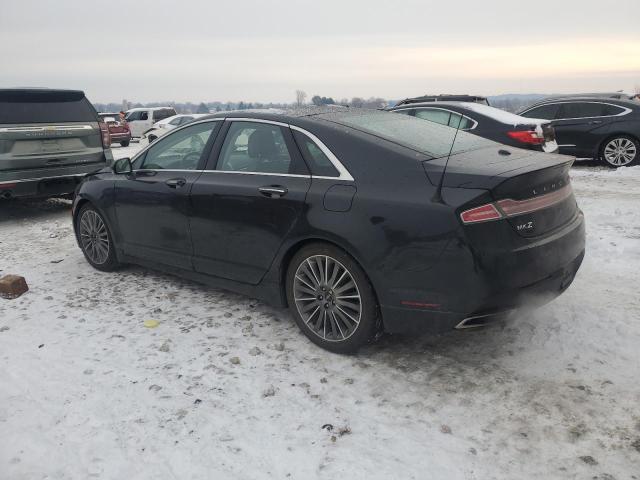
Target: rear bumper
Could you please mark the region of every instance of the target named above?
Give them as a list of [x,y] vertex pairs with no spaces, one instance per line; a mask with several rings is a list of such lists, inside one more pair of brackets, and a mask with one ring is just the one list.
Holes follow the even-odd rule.
[[131,139],[131,134],[129,133],[111,133],[110,135],[112,143],[117,143],[122,141],[126,141]]
[[79,165],[45,169],[14,171],[5,174],[0,171],[0,199],[53,196],[73,193],[76,187],[86,175],[107,166],[107,161]]
[[571,223],[549,237],[522,247],[490,254],[482,258],[474,258],[474,263],[465,271],[460,263],[454,267],[449,262],[445,268],[459,268],[455,275],[459,280],[437,292],[430,290],[424,298],[434,298],[434,294],[442,301],[438,304],[415,302],[411,306],[394,305],[381,305],[385,330],[392,333],[439,333],[453,329],[465,319],[472,317],[505,312],[522,308],[535,308],[551,301],[567,289],[572,282],[582,262],[585,252],[585,233],[584,216],[580,213]]

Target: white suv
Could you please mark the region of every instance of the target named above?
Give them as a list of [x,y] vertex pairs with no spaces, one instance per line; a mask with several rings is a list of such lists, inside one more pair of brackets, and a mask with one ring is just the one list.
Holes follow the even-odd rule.
[[134,108],[127,111],[125,117],[130,129],[132,137],[139,138],[143,136],[145,132],[151,129],[154,123],[172,116],[176,115],[175,109],[171,107],[145,107],[143,108]]

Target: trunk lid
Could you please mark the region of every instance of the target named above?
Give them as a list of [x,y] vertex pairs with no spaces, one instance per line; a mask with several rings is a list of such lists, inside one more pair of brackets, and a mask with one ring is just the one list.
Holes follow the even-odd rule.
[[[572,157],[544,153],[501,146],[494,146],[451,156],[446,170],[443,187],[479,189],[488,190],[497,209],[519,235],[525,237],[534,237],[552,231],[572,220],[579,211],[570,185],[569,170],[574,160]],[[445,158],[422,162],[430,182],[436,186],[439,182],[446,162]],[[463,206],[462,211],[478,206],[472,204]]]

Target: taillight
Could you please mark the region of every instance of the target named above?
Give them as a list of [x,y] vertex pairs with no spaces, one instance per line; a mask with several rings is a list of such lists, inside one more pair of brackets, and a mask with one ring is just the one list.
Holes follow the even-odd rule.
[[572,192],[571,185],[568,184],[560,189],[550,193],[524,200],[515,200],[509,199],[499,200],[497,204],[501,211],[507,216],[514,216],[539,210],[549,207],[560,202],[570,196]]
[[110,148],[111,143],[111,139],[109,131],[107,124],[103,122],[99,122],[99,127],[101,132],[101,136],[102,144],[103,148]]
[[533,130],[526,130],[522,131],[507,131],[508,136],[514,139],[523,143],[528,144],[539,145],[544,143],[544,136],[540,135],[537,131]]
[[553,192],[528,199],[522,200],[504,199],[467,210],[460,214],[461,220],[465,224],[484,222],[504,218],[511,217],[544,209],[552,206],[568,198],[572,193],[572,188],[569,183],[563,187]]
[[488,204],[468,210],[461,213],[461,219],[465,224],[489,221],[490,220],[496,220],[502,218],[502,214],[497,210],[494,204]]

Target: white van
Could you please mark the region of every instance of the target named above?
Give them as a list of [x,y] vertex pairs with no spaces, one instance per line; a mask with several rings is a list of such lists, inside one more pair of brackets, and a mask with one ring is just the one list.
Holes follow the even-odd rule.
[[127,111],[125,117],[131,132],[131,136],[139,138],[142,137],[145,132],[151,129],[154,123],[172,116],[176,115],[175,109],[171,107],[144,107],[142,108],[134,108]]

